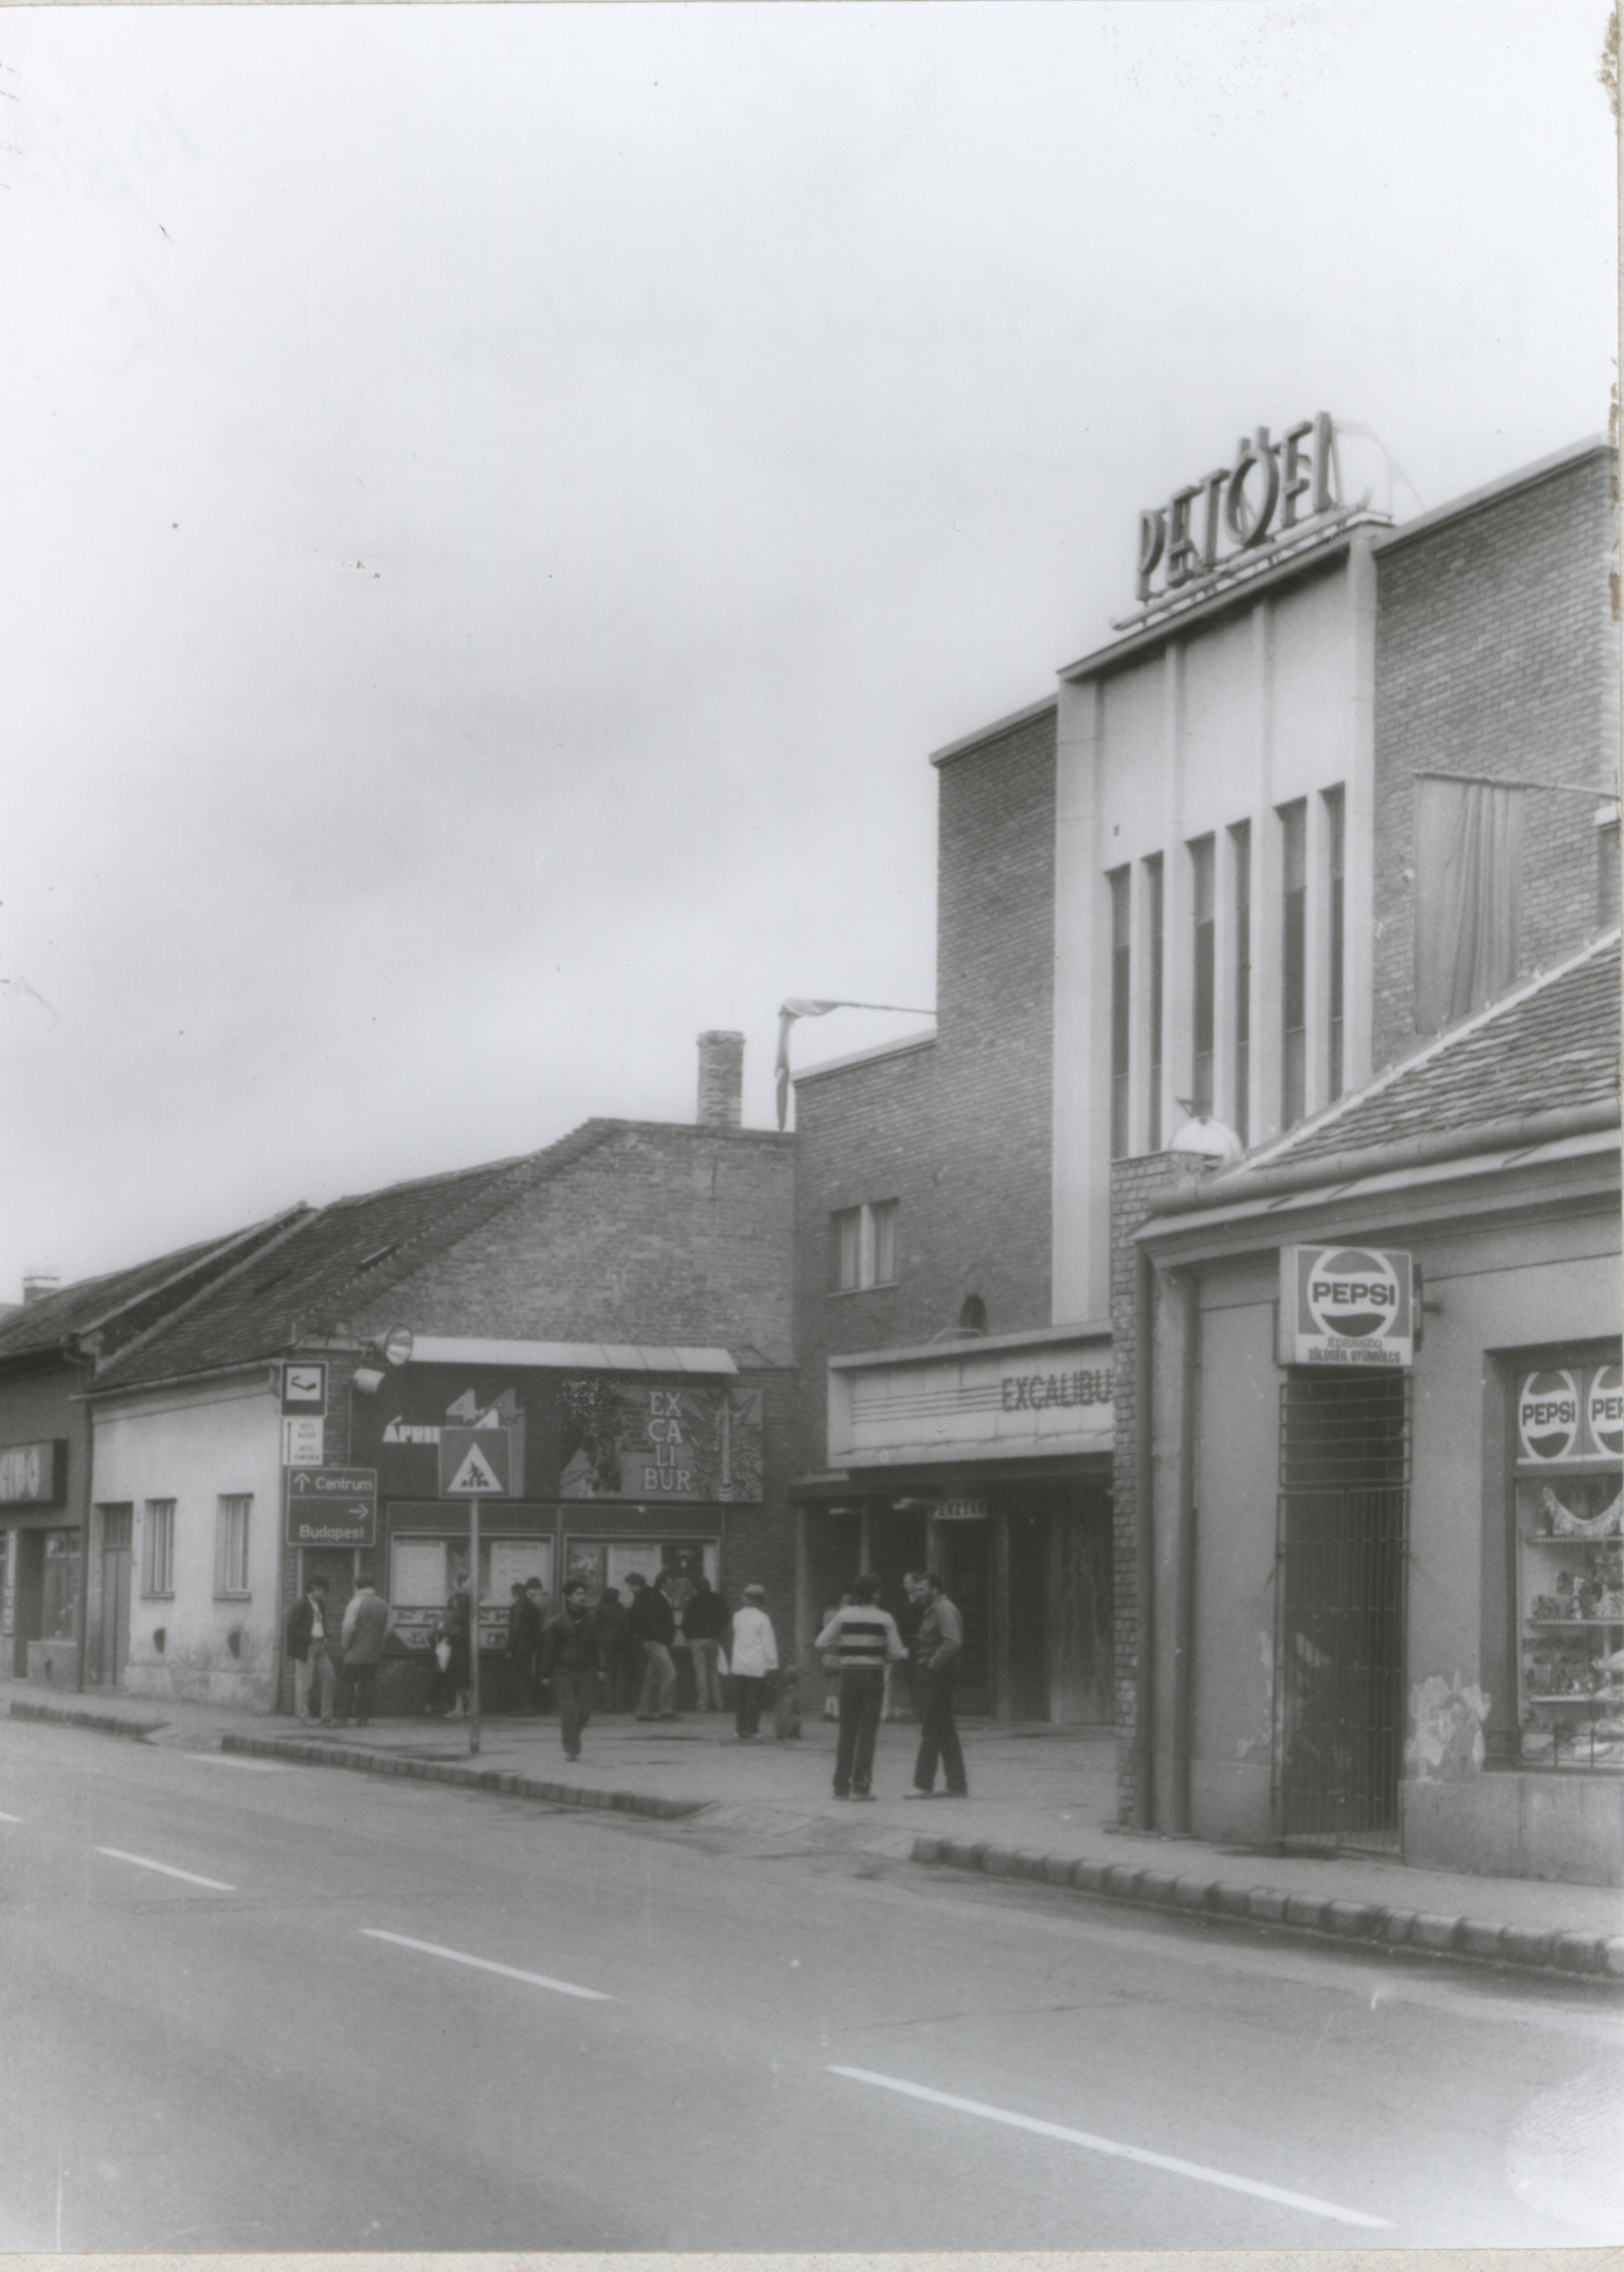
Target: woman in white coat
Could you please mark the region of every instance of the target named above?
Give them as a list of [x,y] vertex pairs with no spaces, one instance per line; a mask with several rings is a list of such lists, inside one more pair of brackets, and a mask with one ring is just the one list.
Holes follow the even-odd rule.
[[740,1740],[755,1740],[757,1735],[769,1675],[778,1670],[778,1660],[773,1627],[761,1605],[766,1597],[764,1587],[753,1584],[743,1588],[743,1604],[733,1617],[732,1669],[737,1685],[736,1733]]

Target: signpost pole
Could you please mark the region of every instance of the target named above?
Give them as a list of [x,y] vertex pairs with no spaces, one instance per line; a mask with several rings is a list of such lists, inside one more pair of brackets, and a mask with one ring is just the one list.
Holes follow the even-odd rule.
[[477,1756],[480,1749],[480,1500],[477,1494],[470,1497],[470,1572],[469,1587],[471,1601],[469,1648],[470,1654],[470,1756]]

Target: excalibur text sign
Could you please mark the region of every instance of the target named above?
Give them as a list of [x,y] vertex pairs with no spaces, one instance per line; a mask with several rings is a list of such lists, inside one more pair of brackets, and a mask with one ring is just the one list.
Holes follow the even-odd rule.
[[286,1470],[287,1543],[293,1547],[372,1547],[376,1544],[376,1470],[370,1469],[300,1466]]

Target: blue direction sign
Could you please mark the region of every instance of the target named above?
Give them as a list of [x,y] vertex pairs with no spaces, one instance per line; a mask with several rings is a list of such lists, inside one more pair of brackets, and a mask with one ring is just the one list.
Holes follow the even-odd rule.
[[491,1498],[511,1495],[513,1487],[511,1468],[511,1431],[505,1428],[441,1427],[439,1446],[439,1491],[441,1498]]
[[376,1469],[305,1466],[286,1470],[287,1543],[293,1547],[337,1546],[373,1548],[376,1541]]

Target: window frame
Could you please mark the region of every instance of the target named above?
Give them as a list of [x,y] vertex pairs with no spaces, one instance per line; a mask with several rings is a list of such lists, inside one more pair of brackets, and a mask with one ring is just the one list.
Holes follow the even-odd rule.
[[[142,1597],[148,1599],[173,1599],[175,1596],[175,1547],[178,1502],[174,1498],[146,1498],[143,1503],[142,1541]],[[158,1550],[160,1537],[163,1543],[161,1555]]]
[[896,1286],[899,1264],[898,1241],[900,1201],[893,1197],[834,1211],[831,1216],[831,1295],[846,1295]]
[[220,1493],[216,1501],[214,1599],[219,1600],[242,1600],[252,1597],[250,1581],[250,1528],[253,1502],[252,1493]]

